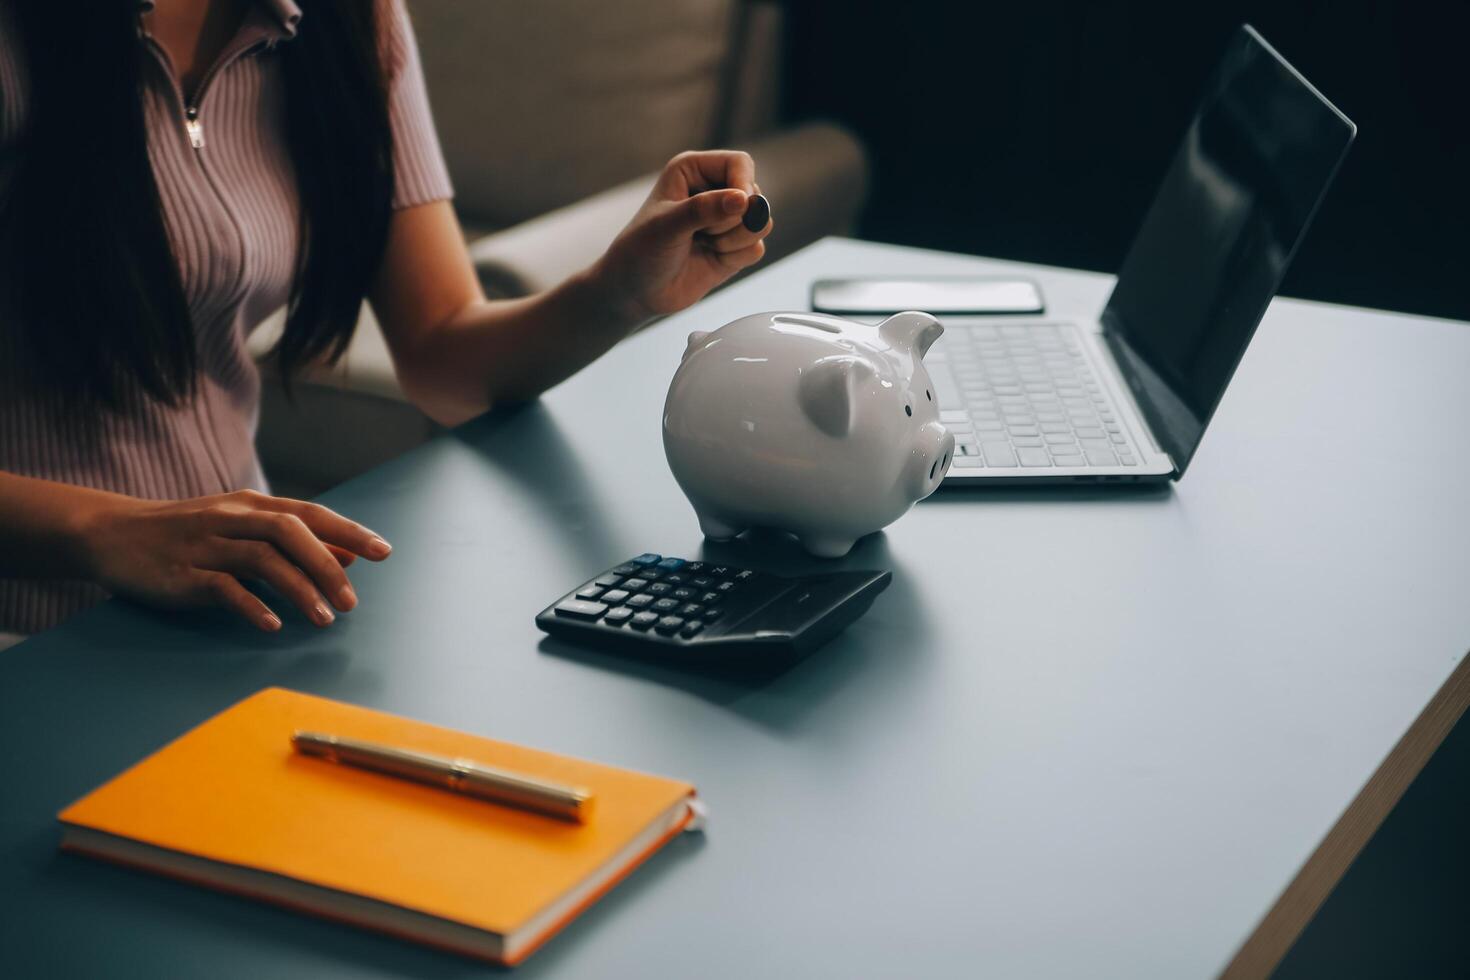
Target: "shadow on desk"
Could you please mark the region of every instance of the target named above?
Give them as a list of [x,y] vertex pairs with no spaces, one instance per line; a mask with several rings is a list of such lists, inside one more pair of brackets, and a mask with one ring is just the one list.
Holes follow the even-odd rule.
[[861,677],[892,688],[902,686],[905,676],[923,668],[931,628],[919,594],[901,565],[892,556],[882,532],[863,538],[848,556],[838,561],[810,557],[791,536],[769,531],[753,531],[730,542],[703,542],[698,556],[702,560],[789,575],[868,568],[891,569],[893,582],[875,601],[871,609],[830,642],[799,661],[771,669],[728,669],[687,667],[606,652],[548,637],[539,642],[540,652],[677,688],[774,730],[794,730],[838,692]]
[[1164,502],[1172,497],[1173,482],[1130,484],[1040,484],[1009,486],[998,480],[988,485],[941,484],[940,489],[918,504],[924,507],[969,504],[981,501],[988,503],[1033,503],[1037,502],[1086,503],[1096,502],[1117,505],[1132,505]]
[[536,507],[548,512],[546,524],[564,537],[562,544],[574,553],[591,555],[620,554],[626,550],[608,530],[616,525],[601,504],[601,497],[555,419],[542,403],[536,402],[521,407],[491,412],[453,430],[449,435],[470,448],[497,472],[510,478],[511,486]]

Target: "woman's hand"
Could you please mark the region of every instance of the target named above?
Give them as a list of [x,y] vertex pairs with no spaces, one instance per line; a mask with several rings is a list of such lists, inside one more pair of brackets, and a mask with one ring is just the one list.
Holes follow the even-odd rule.
[[242,585],[240,579],[262,580],[297,607],[318,627],[334,622],[332,608],[347,612],[358,602],[343,568],[358,555],[376,561],[387,557],[392,548],[376,534],[319,505],[247,491],[171,502],[153,502],[112,495],[83,519],[79,532],[90,577],[109,591],[153,605],[176,608],[216,605],[232,610],[262,630],[279,631],[283,622],[262,600]]
[[748,196],[759,192],[752,158],[744,152],[717,150],[680,153],[667,164],[647,200],[592,271],[595,277],[629,319],[638,322],[686,308],[741,269],[758,262],[766,250],[763,241],[772,228],[772,221],[755,233],[745,229],[742,222]]

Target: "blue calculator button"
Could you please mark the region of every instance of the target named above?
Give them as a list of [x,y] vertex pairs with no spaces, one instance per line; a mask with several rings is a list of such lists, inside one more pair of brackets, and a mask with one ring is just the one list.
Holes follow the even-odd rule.
[[683,567],[685,563],[683,559],[675,558],[665,558],[657,563],[659,567],[669,572],[674,572]]
[[653,565],[657,564],[662,560],[662,556],[652,553],[644,553],[634,558],[630,559],[630,563],[640,565]]

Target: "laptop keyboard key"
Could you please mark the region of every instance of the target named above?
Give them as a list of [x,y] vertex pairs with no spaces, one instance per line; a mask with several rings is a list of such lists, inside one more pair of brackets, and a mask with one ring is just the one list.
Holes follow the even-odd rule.
[[992,467],[1008,468],[1017,466],[1017,461],[1014,451],[1009,443],[987,442],[982,445],[983,455],[987,464]]
[[1042,448],[1019,448],[1017,452],[1021,466],[1026,467],[1051,467],[1051,461],[1049,454]]
[[1087,450],[1086,455],[1089,464],[1096,466],[1116,465],[1118,461],[1111,451],[1107,451]]

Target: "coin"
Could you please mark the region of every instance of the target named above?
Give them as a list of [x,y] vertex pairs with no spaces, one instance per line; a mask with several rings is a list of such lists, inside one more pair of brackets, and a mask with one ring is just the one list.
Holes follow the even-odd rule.
[[769,202],[763,195],[755,194],[748,198],[746,210],[742,220],[743,227],[752,232],[757,232],[765,228],[770,219],[771,210]]

